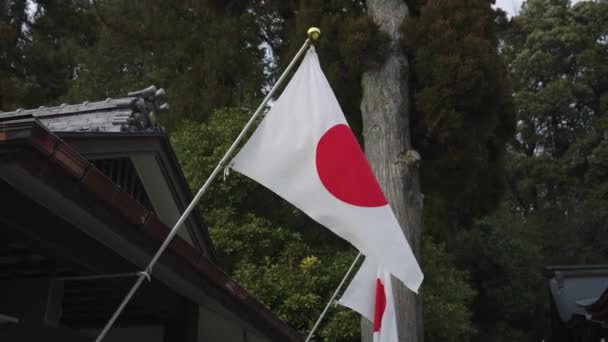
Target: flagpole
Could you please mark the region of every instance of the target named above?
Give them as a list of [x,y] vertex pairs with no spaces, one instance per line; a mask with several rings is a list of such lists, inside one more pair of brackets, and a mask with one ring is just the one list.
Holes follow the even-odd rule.
[[362,255],[360,251],[347,271],[343,278],[334,292],[332,296],[322,312],[306,338],[304,342],[308,342],[312,337],[314,333],[324,318],[324,317],[331,305],[334,301],[345,282],[354,268],[357,262]]
[[262,112],[268,102],[282,83],[286,78],[293,67],[301,57],[314,40],[319,39],[320,31],[318,28],[312,27],[307,30],[308,37],[280,77],[254,113],[244,127],[215,168],[181,216],[175,224],[164,241],[143,272],[140,272],[137,280],[94,342],[101,342],[133,296],[145,279],[149,280],[154,266],[162,254],[168,246],[189,215],[215,178],[219,173],[221,169],[225,167],[227,161],[258,117]]

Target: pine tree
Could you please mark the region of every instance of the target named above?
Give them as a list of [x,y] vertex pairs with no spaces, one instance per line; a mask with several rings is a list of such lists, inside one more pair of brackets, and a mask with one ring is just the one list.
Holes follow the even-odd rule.
[[95,42],[96,22],[89,12],[90,5],[85,1],[74,0],[68,1],[40,0],[34,1],[12,0],[3,2],[5,11],[0,12],[0,80],[0,109],[9,110],[19,107],[35,107],[56,102],[67,90],[70,79],[74,78],[77,67],[74,53],[80,49],[91,47]]
[[579,3],[573,6],[567,1],[529,0],[520,15],[515,17],[506,37],[507,48],[518,110],[517,136],[512,142],[510,189],[512,208],[546,233],[545,252],[549,263],[571,263],[605,262],[608,257],[606,250],[608,242],[608,172],[607,164],[608,100],[608,50],[606,42],[608,38],[608,3],[604,1]]
[[515,137],[510,141],[506,160],[508,187],[502,209],[473,225],[470,230],[459,233],[452,249],[460,264],[466,266],[478,293],[473,305],[474,321],[479,330],[475,341],[514,340],[540,340],[546,337],[549,318],[550,297],[538,289],[547,285],[541,274],[543,265],[605,263],[608,257],[606,250],[608,242],[608,202],[606,136],[606,96],[608,89],[608,51],[606,47],[608,12],[607,2],[584,2],[571,6],[568,1],[531,0],[525,3],[521,13],[510,21],[501,20],[501,53],[507,61],[513,86],[517,125]]
[[213,110],[238,103],[259,94],[264,80],[262,51],[259,47],[261,39],[254,14],[246,10],[247,2],[191,1],[161,1],[99,0],[94,2],[95,13],[102,24],[97,43],[94,48],[82,51],[79,57],[81,64],[78,78],[74,80],[68,99],[72,101],[109,96],[124,96],[127,92],[154,84],[165,88],[172,106],[171,115],[162,119],[164,124],[170,128],[184,118],[201,121],[207,118]]
[[506,72],[506,67],[498,55],[498,42],[495,35],[492,11],[488,2],[479,0],[471,1],[452,1],[428,0],[420,2],[420,15],[409,18],[403,27],[405,48],[412,60],[412,83],[413,105],[412,126],[413,144],[422,156],[421,170],[422,190],[425,195],[425,229],[436,238],[442,240],[457,229],[469,226],[474,218],[480,217],[492,211],[500,202],[505,186],[504,157],[507,143],[512,136],[515,128],[514,109],[511,97],[511,88]]

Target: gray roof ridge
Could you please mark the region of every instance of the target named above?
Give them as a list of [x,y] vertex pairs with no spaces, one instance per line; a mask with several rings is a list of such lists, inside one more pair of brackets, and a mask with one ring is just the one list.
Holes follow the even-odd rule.
[[57,116],[106,110],[125,109],[134,109],[134,103],[138,100],[135,98],[125,97],[127,98],[109,98],[103,101],[91,102],[87,101],[77,104],[62,104],[58,106],[50,106],[52,107],[41,106],[35,109],[18,109],[14,111],[4,112],[0,112],[0,117],[6,118],[14,116],[18,116],[31,114],[35,117]]
[[158,115],[169,110],[169,104],[160,102],[165,98],[165,90],[152,85],[144,89],[128,93],[126,98],[108,98],[102,101],[91,102],[87,101],[77,104],[65,104],[49,107],[42,106],[36,109],[19,109],[8,112],[0,112],[0,119],[31,115],[41,120],[52,131],[163,131],[158,121]]

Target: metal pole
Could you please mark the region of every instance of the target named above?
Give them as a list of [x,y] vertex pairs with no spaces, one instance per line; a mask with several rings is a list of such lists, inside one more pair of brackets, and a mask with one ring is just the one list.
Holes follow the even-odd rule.
[[307,342],[311,339],[314,333],[322,321],[326,313],[335,299],[348,277],[354,268],[357,262],[361,256],[361,252],[359,252],[350,267],[334,292],[332,296],[322,312],[305,340]]
[[137,290],[142,283],[144,279],[149,278],[153,268],[157,261],[175,236],[188,216],[202,196],[216,177],[245,135],[254,123],[265,107],[268,102],[285,79],[290,71],[306,50],[313,40],[318,39],[319,30],[311,28],[308,32],[309,36],[275,84],[246,124],[241,132],[225,154],[199,191],[185,210],[145,269],[145,271],[140,273],[139,277],[129,292],[101,332],[98,336],[95,342],[101,342],[118,317]]

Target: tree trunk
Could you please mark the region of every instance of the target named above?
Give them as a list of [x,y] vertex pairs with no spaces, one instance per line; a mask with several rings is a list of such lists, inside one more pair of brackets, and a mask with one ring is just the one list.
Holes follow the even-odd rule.
[[[367,0],[368,14],[392,40],[392,46],[384,63],[380,68],[364,72],[362,79],[362,100],[361,107],[363,123],[363,133],[366,155],[416,256],[420,260],[419,253],[423,199],[420,189],[418,165],[421,156],[412,149],[409,122],[410,116],[408,90],[408,60],[399,47],[400,29],[402,22],[409,14],[405,0]],[[398,326],[399,341],[416,342],[423,341],[422,317],[420,297],[402,285],[400,281],[393,278],[393,285]],[[362,323],[362,341],[371,341],[371,325],[363,318]]]

